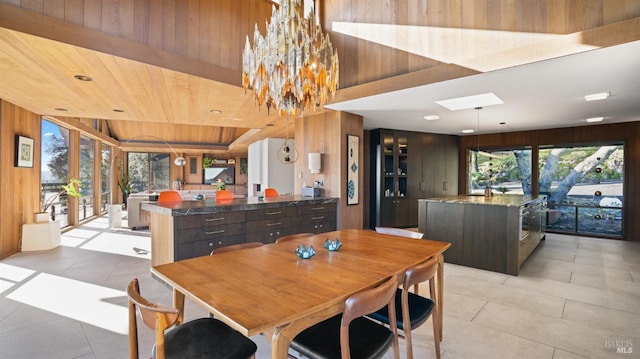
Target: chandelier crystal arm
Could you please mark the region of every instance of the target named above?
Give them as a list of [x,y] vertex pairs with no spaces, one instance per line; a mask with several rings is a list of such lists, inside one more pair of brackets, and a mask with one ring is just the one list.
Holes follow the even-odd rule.
[[322,107],[328,100],[329,93],[333,98],[338,87],[339,79],[339,64],[337,52],[333,48],[328,35],[324,35],[313,9],[306,19],[302,14],[302,7],[299,0],[283,0],[278,8],[273,5],[271,19],[266,25],[266,33],[264,37],[260,34],[256,23],[253,36],[253,47],[247,35],[243,55],[242,85],[246,93],[247,89],[253,89],[254,103],[259,107],[266,105],[268,114],[273,106],[279,116],[287,116],[302,117],[304,109]]

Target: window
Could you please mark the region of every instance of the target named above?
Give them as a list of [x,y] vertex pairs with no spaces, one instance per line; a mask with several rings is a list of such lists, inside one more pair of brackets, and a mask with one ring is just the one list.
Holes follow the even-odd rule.
[[107,210],[111,202],[110,197],[112,191],[111,186],[111,175],[110,171],[111,167],[111,161],[112,151],[111,147],[106,145],[102,145],[101,156],[101,198],[100,203],[102,213]]
[[483,194],[486,187],[490,186],[494,193],[513,194],[531,194],[531,149],[524,148],[522,149],[496,150],[479,151],[475,150],[469,150],[469,184],[468,193],[473,194]]
[[[69,180],[69,130],[65,128],[43,119],[41,130],[42,143],[41,150],[41,203],[60,192],[62,185],[66,185]],[[53,203],[48,211],[52,214],[52,218],[59,221],[62,228],[69,225],[68,216],[68,200],[66,196],[59,196]]]
[[136,153],[132,152],[128,154],[128,172],[131,183],[131,193],[162,190],[169,188],[170,168],[170,158],[169,154],[163,153]]
[[95,164],[95,141],[85,136],[80,136],[80,160],[79,164],[80,174],[79,178],[82,183],[81,189],[82,195],[79,200],[79,219],[82,220],[90,217],[94,215],[94,211],[93,206],[94,202],[93,198],[94,192]]
[[566,147],[551,147],[541,148],[539,154],[539,193],[548,195],[548,218],[547,229],[552,231],[585,234],[596,234],[600,236],[622,237],[624,161],[624,145],[618,143]]

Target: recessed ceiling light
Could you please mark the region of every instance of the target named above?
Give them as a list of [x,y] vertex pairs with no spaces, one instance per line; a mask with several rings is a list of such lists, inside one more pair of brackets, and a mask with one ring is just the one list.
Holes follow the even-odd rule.
[[486,93],[482,94],[469,96],[450,99],[444,100],[436,101],[436,103],[452,111],[467,109],[471,109],[479,107],[491,106],[492,105],[503,104],[504,102],[493,93]]
[[222,112],[221,110],[217,109],[211,109],[210,112],[214,114],[221,114]]
[[428,121],[431,121],[440,119],[440,117],[436,115],[426,115],[428,116],[424,116],[424,119]]
[[462,130],[461,132],[467,134],[476,132],[472,129],[464,129],[466,130]]
[[84,75],[74,75],[74,78],[81,81],[93,81],[93,80],[90,76]]
[[585,120],[586,122],[591,123],[600,122],[604,120],[604,117],[592,117],[594,118],[589,118]]
[[64,112],[69,111],[65,108],[63,108],[57,107],[59,108],[54,108],[54,110]]
[[586,101],[594,101],[607,99],[610,95],[610,92],[602,92],[604,93],[599,93],[587,95],[583,96]]

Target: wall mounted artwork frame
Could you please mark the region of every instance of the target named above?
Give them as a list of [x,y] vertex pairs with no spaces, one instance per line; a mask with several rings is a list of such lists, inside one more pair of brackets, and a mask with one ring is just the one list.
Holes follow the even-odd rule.
[[15,135],[15,167],[25,167],[29,168],[33,167],[34,149],[34,139],[25,136]]
[[347,134],[347,180],[346,193],[347,205],[355,205],[359,204],[359,136]]

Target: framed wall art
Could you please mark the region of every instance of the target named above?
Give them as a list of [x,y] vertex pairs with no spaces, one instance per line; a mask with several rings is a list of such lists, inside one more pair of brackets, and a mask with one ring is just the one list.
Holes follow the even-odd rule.
[[347,135],[347,205],[355,205],[359,204],[359,137],[356,135]]
[[15,140],[15,167],[33,167],[34,147],[34,139],[18,135],[16,135]]

